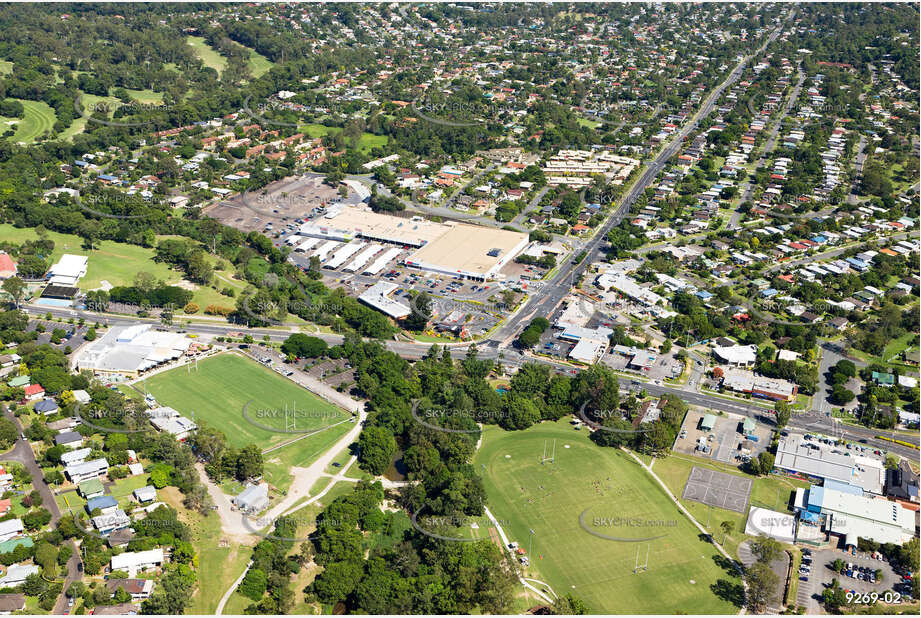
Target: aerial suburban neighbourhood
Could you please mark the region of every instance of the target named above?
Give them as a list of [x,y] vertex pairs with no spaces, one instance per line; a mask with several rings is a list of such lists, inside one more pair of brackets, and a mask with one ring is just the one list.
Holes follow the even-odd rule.
[[921,297],[921,179],[919,3],[456,2],[419,3],[19,3],[0,5],[0,615],[195,615],[441,615],[918,614]]

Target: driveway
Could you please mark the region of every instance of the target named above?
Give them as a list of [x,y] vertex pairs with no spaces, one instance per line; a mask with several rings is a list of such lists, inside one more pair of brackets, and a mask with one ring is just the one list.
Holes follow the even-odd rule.
[[[774,600],[767,608],[767,613],[780,614],[783,609],[783,596],[787,574],[790,562],[790,556],[784,550],[781,557],[771,563],[771,569],[778,577],[778,586],[776,591]],[[757,559],[752,553],[749,542],[745,541],[738,548],[739,561],[747,568],[754,564]]]

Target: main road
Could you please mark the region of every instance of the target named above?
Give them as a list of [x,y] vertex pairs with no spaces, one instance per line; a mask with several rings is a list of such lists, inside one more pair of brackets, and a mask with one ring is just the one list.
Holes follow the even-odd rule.
[[651,185],[673,156],[677,154],[687,136],[696,129],[700,120],[710,114],[723,92],[739,79],[748,63],[778,37],[784,28],[781,24],[753,54],[743,57],[725,80],[711,92],[695,115],[684,124],[671,140],[648,165],[639,178],[635,181],[622,199],[618,207],[584,247],[585,257],[578,264],[568,261],[562,265],[550,281],[544,284],[541,295],[531,295],[514,319],[510,319],[490,336],[489,344],[497,348],[508,344],[526,320],[539,316],[548,317],[590,265],[600,257],[608,232],[623,220],[638,197]]

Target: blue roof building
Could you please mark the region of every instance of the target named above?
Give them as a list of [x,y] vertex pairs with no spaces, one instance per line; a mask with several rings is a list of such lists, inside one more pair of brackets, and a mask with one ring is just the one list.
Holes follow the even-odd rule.
[[88,500],[86,506],[87,511],[91,513],[97,508],[103,511],[107,509],[118,507],[118,503],[111,495],[103,495]]

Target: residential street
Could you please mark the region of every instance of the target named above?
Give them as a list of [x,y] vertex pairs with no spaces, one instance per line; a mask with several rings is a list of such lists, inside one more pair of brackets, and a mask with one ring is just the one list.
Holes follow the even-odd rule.
[[[23,464],[30,474],[34,488],[38,489],[42,497],[42,506],[52,514],[51,526],[54,527],[61,518],[61,513],[55,499],[54,493],[44,480],[42,471],[36,460],[29,442],[19,438],[11,450],[1,455],[0,460],[5,461],[13,461]],[[67,563],[67,571],[63,584],[62,594],[58,598],[52,613],[57,614],[64,614],[67,606],[66,590],[71,583],[80,580],[82,571],[78,548],[73,540],[68,540],[72,550],[72,554]],[[3,405],[3,413],[6,418],[13,422],[20,434],[23,430],[18,418],[13,415],[6,405]]]

